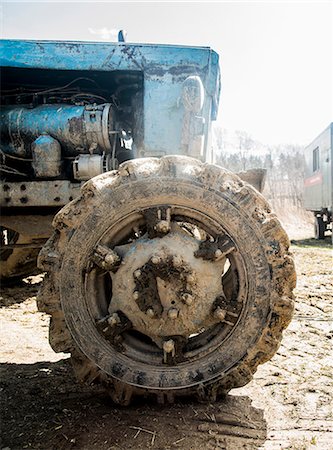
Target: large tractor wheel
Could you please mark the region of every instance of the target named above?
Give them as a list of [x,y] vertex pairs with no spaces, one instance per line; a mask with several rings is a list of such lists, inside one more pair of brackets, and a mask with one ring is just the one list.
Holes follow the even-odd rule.
[[122,164],[118,170],[95,177],[83,186],[81,196],[63,208],[54,219],[55,232],[40,254],[40,266],[48,272],[39,297],[39,308],[51,314],[50,341],[55,351],[71,351],[75,370],[80,381],[103,382],[115,402],[128,404],[133,394],[155,395],[159,401],[172,401],[175,396],[192,395],[211,400],[249,382],[258,365],[271,358],[279,346],[283,330],[292,319],[295,276],[293,261],[288,251],[289,241],[279,222],[262,196],[254,189],[227,170],[186,157],[169,156],[159,159],[151,158],[135,160]]
[[[41,247],[33,248],[34,244],[33,245],[34,239],[30,236],[21,234],[11,229],[4,227],[0,227],[1,244],[0,255],[0,280],[2,284],[12,284],[23,278],[33,274],[37,272],[37,257]],[[18,245],[18,247],[12,249],[12,245]]]

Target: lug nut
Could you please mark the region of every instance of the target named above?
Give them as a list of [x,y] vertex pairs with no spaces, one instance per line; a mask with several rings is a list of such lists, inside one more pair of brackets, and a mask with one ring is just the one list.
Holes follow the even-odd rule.
[[92,261],[97,265],[107,271],[114,269],[120,263],[121,259],[119,255],[114,251],[108,247],[103,245],[97,245],[92,256]]
[[191,284],[193,284],[195,280],[195,278],[193,274],[191,274],[187,275],[187,279],[186,277],[188,283]]
[[215,259],[219,259],[223,256],[223,252],[219,249],[218,248],[215,252],[214,257],[215,255]]
[[117,260],[113,254],[110,253],[106,255],[104,260],[107,265],[113,265]]
[[188,293],[184,293],[182,296],[182,300],[189,306],[193,304],[193,299],[192,295]]
[[179,256],[177,255],[173,257],[172,262],[174,267],[177,268],[181,266],[182,262],[182,258]]
[[173,340],[171,339],[169,340],[164,342],[163,345],[163,349],[165,353],[174,353],[175,349],[175,344]]
[[147,316],[151,317],[151,318],[155,316],[155,313],[153,309],[152,308],[148,308],[146,312]]
[[138,279],[139,278],[141,277],[141,270],[138,269],[134,271],[134,277]]
[[151,262],[155,265],[159,264],[161,262],[161,258],[157,255],[156,255],[151,258]]
[[170,308],[168,311],[168,316],[169,318],[174,320],[175,319],[178,317],[178,310],[174,308]]
[[117,313],[114,313],[108,318],[108,322],[111,327],[115,326],[120,323],[120,318],[118,314]]
[[140,295],[138,291],[134,291],[133,294],[133,298],[134,300],[138,300]]
[[164,363],[167,363],[167,355],[171,353],[171,356],[174,357],[175,355],[175,344],[173,340],[171,339],[169,340],[164,342],[163,345],[164,358]]
[[227,311],[222,309],[219,307],[218,306],[214,312],[214,315],[218,320],[223,321],[225,319],[227,312]]
[[170,226],[169,222],[165,220],[162,220],[156,224],[155,229],[157,231],[162,233],[166,233],[170,231]]

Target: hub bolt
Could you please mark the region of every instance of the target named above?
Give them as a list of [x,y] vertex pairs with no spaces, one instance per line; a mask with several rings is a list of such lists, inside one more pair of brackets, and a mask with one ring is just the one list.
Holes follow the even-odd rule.
[[223,321],[224,321],[225,317],[226,317],[227,311],[222,309],[223,308],[217,307],[214,312],[214,315],[218,320]]
[[97,245],[92,256],[92,259],[94,263],[103,269],[108,271],[114,269],[120,264],[121,260],[120,256],[114,251],[108,247],[103,245]]
[[152,308],[148,308],[146,312],[147,316],[151,317],[151,318],[155,316],[155,313],[153,309]]
[[152,257],[151,260],[152,264],[156,265],[160,263],[161,262],[161,258],[157,255],[156,255]]
[[175,344],[173,340],[171,339],[169,340],[164,342],[163,345],[163,349],[165,353],[173,353],[174,355],[175,349]]
[[163,345],[164,358],[164,363],[167,363],[168,355],[170,353],[173,358],[175,355],[175,344],[173,340],[171,339],[169,340],[164,342]]
[[172,260],[173,264],[174,267],[177,268],[181,266],[182,262],[182,258],[180,256],[176,255],[177,256],[174,256]]
[[192,295],[188,293],[184,293],[182,296],[182,300],[189,306],[193,304],[193,299]]
[[141,270],[138,269],[134,271],[134,277],[138,279],[139,278],[141,277]]
[[138,300],[140,295],[138,291],[134,291],[133,294],[133,298],[134,300]]
[[110,252],[110,253],[106,255],[104,260],[105,262],[108,266],[111,265],[111,266],[116,263],[118,259],[115,255]]
[[215,259],[219,260],[217,259],[219,259],[223,256],[223,252],[219,249],[218,248],[215,252],[215,255],[214,253]]
[[169,232],[170,230],[170,225],[168,221],[166,220],[161,220],[156,224],[155,229],[157,231],[165,234]]
[[120,318],[118,314],[117,313],[113,313],[108,319],[108,322],[111,327],[113,327],[119,324],[120,322]]
[[170,308],[168,311],[168,316],[169,318],[174,320],[175,319],[178,317],[178,310],[174,308]]
[[188,283],[191,284],[193,284],[195,280],[195,278],[193,274],[191,274],[187,275],[187,279],[186,277]]

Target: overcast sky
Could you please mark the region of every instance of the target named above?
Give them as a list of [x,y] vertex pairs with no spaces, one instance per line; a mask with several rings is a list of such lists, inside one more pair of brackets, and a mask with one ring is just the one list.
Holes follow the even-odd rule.
[[332,28],[333,16],[332,2],[281,2],[277,3],[209,2],[189,2],[185,3],[149,2],[16,2],[2,1],[2,37],[23,39],[115,40],[115,29],[127,29],[127,42],[182,44],[210,46],[220,54],[222,77],[221,105],[218,123],[229,130],[246,130],[254,138],[268,144],[287,143],[307,144],[333,120],[332,105],[333,93],[332,86],[333,72],[332,68],[333,50]]

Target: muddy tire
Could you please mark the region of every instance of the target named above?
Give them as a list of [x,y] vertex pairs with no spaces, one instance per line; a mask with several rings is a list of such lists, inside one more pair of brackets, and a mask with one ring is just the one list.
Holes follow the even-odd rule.
[[133,394],[156,396],[159,402],[171,401],[177,396],[197,395],[202,400],[211,400],[249,382],[258,366],[271,358],[279,347],[283,330],[290,322],[293,310],[294,264],[288,250],[289,240],[276,217],[261,194],[230,172],[217,166],[205,164],[189,157],[169,156],[159,159],[151,158],[135,160],[122,164],[118,170],[93,178],[84,185],[80,197],[64,207],[54,219],[54,233],[42,250],[39,259],[40,268],[48,272],[38,298],[39,309],[51,315],[50,342],[55,351],[71,352],[75,372],[81,381],[102,382],[116,403],[128,404]]
[[30,244],[33,239],[29,236],[21,234],[7,228],[1,227],[1,239],[0,262],[0,280],[2,284],[13,284],[23,278],[38,272],[37,265],[37,259],[40,248],[20,248],[10,249],[6,248],[6,244]]

